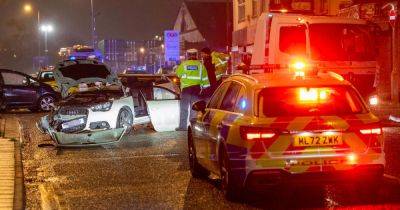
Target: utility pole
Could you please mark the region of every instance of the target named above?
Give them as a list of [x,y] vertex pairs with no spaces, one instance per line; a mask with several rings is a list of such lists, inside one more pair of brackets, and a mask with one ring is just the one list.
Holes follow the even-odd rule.
[[41,38],[40,33],[40,12],[38,9],[37,14],[37,22],[38,38],[38,56],[40,60],[41,54],[41,41],[40,36]]
[[398,105],[399,101],[399,70],[397,56],[396,44],[397,38],[396,34],[397,20],[397,4],[392,2],[385,5],[381,8],[384,9],[390,6],[389,17],[389,22],[392,28],[392,62],[391,83],[391,96],[392,104]]
[[[231,2],[230,0],[226,0],[226,48],[227,54],[230,54],[230,47],[232,43],[232,41],[230,40],[231,34],[232,36],[232,31],[230,30],[232,27],[230,20],[231,20],[230,13],[231,15]],[[229,59],[229,63],[227,71],[229,71],[224,73],[232,73],[231,69],[231,59]]]
[[396,42],[397,37],[396,36],[396,24],[397,26],[396,22],[392,27],[392,63],[391,82],[391,93],[392,103],[394,104],[398,104],[399,102],[399,70],[397,57]]
[[94,49],[98,49],[97,48],[96,44],[97,45],[96,28],[96,24],[94,10],[94,4],[93,0],[90,0],[91,6],[91,29],[92,41],[92,45]]

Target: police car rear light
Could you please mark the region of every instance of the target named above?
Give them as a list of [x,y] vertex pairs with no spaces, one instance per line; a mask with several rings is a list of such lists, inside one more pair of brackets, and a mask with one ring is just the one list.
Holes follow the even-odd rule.
[[360,129],[360,133],[366,135],[378,135],[382,134],[382,129],[380,128],[373,128],[369,129]]
[[352,153],[350,154],[348,154],[347,157],[348,164],[353,164],[351,165],[357,164],[358,160],[358,156],[356,154]]
[[275,132],[268,129],[255,127],[246,127],[242,126],[240,129],[242,139],[247,140],[263,140],[270,139],[276,136],[276,134]]
[[305,62],[299,61],[296,62],[292,65],[294,69],[299,70],[304,70],[306,66]]
[[374,106],[378,105],[379,101],[378,97],[376,96],[371,96],[369,99],[369,104],[373,106]]
[[325,88],[307,88],[303,87],[305,88],[299,88],[298,91],[299,91],[298,94],[299,102],[302,103],[309,103],[322,102],[326,101],[329,97],[330,92],[329,89]]

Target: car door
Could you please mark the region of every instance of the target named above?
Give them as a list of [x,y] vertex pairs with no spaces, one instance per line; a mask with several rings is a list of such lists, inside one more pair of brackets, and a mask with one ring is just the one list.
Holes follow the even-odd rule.
[[192,124],[193,128],[193,132],[194,142],[196,149],[196,156],[199,162],[204,165],[208,163],[206,160],[208,157],[207,153],[208,149],[207,142],[210,138],[210,127],[213,117],[221,102],[222,98],[229,86],[230,82],[224,82],[217,88],[206,107],[204,114],[200,115],[202,116],[196,120],[194,124]]
[[213,171],[217,173],[219,171],[218,162],[218,158],[217,153],[219,144],[221,140],[227,138],[228,133],[230,127],[234,121],[240,114],[236,112],[236,106],[239,94],[244,87],[238,82],[231,82],[228,88],[223,97],[218,109],[216,109],[214,114],[213,119],[210,124],[210,135],[207,142],[206,148],[208,156],[208,164]]
[[168,131],[173,131],[179,126],[180,104],[179,96],[175,93],[168,89],[160,86],[153,86],[153,95],[151,99],[147,101],[147,107],[150,119],[153,126],[155,130],[159,132]]
[[13,72],[7,72],[1,72],[3,80],[3,89],[4,99],[8,106],[28,106],[35,105],[37,101],[38,95],[35,86],[30,85],[29,78],[25,75],[19,73]]

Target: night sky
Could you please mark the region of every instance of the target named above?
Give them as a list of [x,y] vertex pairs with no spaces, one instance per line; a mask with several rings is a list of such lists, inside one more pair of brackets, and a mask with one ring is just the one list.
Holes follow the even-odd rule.
[[[54,56],[60,47],[71,46],[78,43],[90,44],[90,0],[30,0],[25,1],[21,0],[0,0],[0,67],[19,68],[20,71],[30,72],[32,68],[32,56],[37,55],[37,9],[40,9],[41,19],[41,23],[50,23],[54,25],[55,31],[49,35],[48,41],[50,54]],[[100,40],[105,38],[135,40],[143,40],[150,39],[158,34],[162,34],[163,30],[172,28],[182,0],[94,0],[95,13],[97,13],[96,22],[98,39]],[[33,6],[33,13],[29,15],[23,13],[23,7],[24,3],[31,3]]]

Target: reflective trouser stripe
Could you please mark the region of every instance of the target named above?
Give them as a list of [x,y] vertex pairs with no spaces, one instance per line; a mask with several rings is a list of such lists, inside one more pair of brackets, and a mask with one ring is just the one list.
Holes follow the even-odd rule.
[[197,76],[188,76],[185,78],[189,79],[194,80],[201,80],[201,77]]

